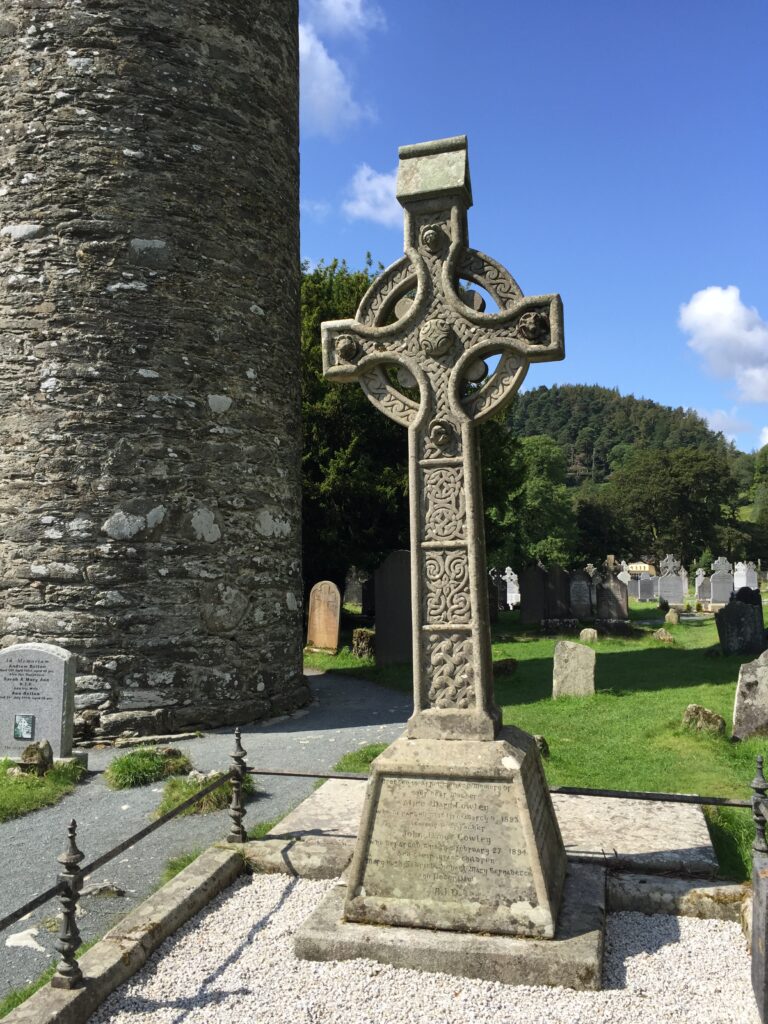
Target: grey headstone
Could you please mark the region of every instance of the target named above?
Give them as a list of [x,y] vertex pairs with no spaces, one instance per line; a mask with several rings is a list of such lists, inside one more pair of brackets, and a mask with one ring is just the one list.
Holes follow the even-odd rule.
[[637,600],[639,599],[639,578],[631,577],[627,585],[628,589],[628,597]]
[[547,571],[539,565],[532,565],[525,568],[520,574],[519,580],[521,597],[520,604],[521,623],[525,625],[537,625],[547,617]]
[[545,617],[550,620],[557,619],[567,619],[571,617],[570,604],[570,592],[569,573],[558,565],[554,564],[549,567],[547,575],[547,613]]
[[761,653],[765,648],[765,634],[762,605],[747,604],[740,601],[731,601],[715,613],[718,635],[722,652],[727,655],[736,654]]
[[737,590],[743,587],[747,587],[751,589],[758,589],[758,579],[754,564],[750,562],[737,562],[734,568],[734,589]]
[[713,574],[710,578],[712,604],[727,604],[734,590],[734,579],[731,569],[731,565],[722,555],[712,565]]
[[617,577],[609,573],[599,586],[597,596],[597,618],[608,620],[625,620],[629,619],[628,604],[628,593],[626,584]]
[[569,641],[560,641],[555,645],[553,672],[553,698],[564,696],[586,696],[594,694],[594,682],[596,655],[595,650],[587,646]]
[[592,618],[593,610],[591,598],[591,578],[585,570],[576,570],[571,574],[570,583],[570,603],[572,616],[580,620]]
[[375,653],[377,665],[412,662],[413,653],[410,571],[410,551],[398,550],[391,553],[375,572],[376,632]]
[[358,570],[354,565],[348,571],[346,576],[343,594],[343,603],[362,606],[362,590],[366,575]]
[[647,572],[643,572],[638,582],[638,599],[642,602],[649,602],[653,600],[655,595],[653,579]]
[[70,757],[72,752],[75,678],[75,656],[60,646],[38,643],[22,643],[0,650],[0,756],[18,756],[32,741],[49,740],[55,757]]
[[658,594],[659,600],[665,600],[671,605],[680,605],[684,604],[685,591],[687,582],[680,573],[680,564],[673,556],[667,555],[661,562],[662,573],[659,579],[659,585]]
[[740,739],[745,739],[751,736],[768,734],[768,651],[764,651],[756,660],[740,665],[733,715],[733,737]]

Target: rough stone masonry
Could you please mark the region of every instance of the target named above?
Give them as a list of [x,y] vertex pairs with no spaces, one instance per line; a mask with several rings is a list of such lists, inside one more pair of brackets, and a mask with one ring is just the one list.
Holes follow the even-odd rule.
[[75,650],[78,658],[78,708],[93,729],[148,733],[255,718],[299,706],[308,695],[301,673],[298,168],[297,0],[264,0],[255,11],[235,0],[5,0],[0,18],[0,644],[39,640]]

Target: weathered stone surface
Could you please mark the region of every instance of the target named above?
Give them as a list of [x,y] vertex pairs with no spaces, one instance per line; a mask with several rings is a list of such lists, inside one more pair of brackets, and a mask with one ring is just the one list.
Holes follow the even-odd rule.
[[683,714],[682,721],[682,726],[698,731],[703,731],[721,735],[725,733],[726,724],[724,718],[718,714],[698,704],[689,704]]
[[319,906],[300,928],[296,936],[294,948],[299,958],[322,961],[363,958],[407,968],[430,972],[439,972],[512,984],[563,986],[581,990],[600,989],[605,912],[605,870],[597,865],[569,864],[556,935],[550,940],[524,939],[503,935],[479,935],[429,929],[346,923],[343,919],[345,888],[342,884],[331,889]]
[[593,614],[591,595],[592,579],[584,570],[575,570],[570,577],[570,603],[572,616],[578,619],[590,619]]
[[761,653],[766,647],[762,605],[747,604],[741,601],[732,600],[714,614],[722,653],[727,655],[736,654]]
[[750,892],[748,886],[642,874],[613,872],[608,875],[606,895],[608,912],[638,912],[648,914],[660,914],[740,922],[744,897]]
[[734,578],[731,570],[733,566],[721,555],[712,565],[713,572],[710,578],[710,584],[711,604],[725,604],[729,601],[734,589]]
[[298,169],[298,53],[296,0],[261,3],[257,18],[245,17],[236,4],[213,0],[202,11],[167,0],[37,4],[8,0],[2,11],[0,106],[0,395],[0,644],[29,639],[61,644],[77,653],[79,672],[100,675],[95,662],[119,661],[104,692],[116,712],[129,692],[134,706],[151,710],[160,691],[170,726],[185,701],[234,710],[259,692],[267,700],[300,690],[301,658]]
[[579,640],[582,644],[598,642],[598,631],[590,627],[582,629],[579,635]]
[[609,572],[599,583],[597,587],[597,609],[596,616],[599,620],[616,621],[623,621],[628,619],[628,592],[626,584]]
[[310,593],[307,635],[307,647],[336,652],[338,648],[341,605],[341,595],[337,586],[332,581],[321,581],[313,586]]
[[375,658],[375,631],[363,628],[355,628],[352,634],[352,654],[357,657],[362,658]]
[[679,612],[674,608],[670,608],[666,613],[664,617],[664,621],[669,625],[675,625],[679,624],[680,619]]
[[655,631],[654,631],[652,635],[654,639],[666,644],[671,644],[675,642],[674,636],[665,628],[661,628]]
[[587,696],[595,693],[594,681],[596,658],[596,652],[587,646],[569,641],[560,641],[555,645],[553,671],[553,698],[564,696]]
[[350,867],[345,916],[348,921],[544,937],[553,936],[565,870],[565,853],[534,740],[519,730],[507,728],[492,742],[473,740],[398,739],[374,761],[354,859]]
[[557,564],[549,565],[547,576],[547,610],[545,618],[552,620],[566,620],[572,617],[570,605],[570,574]]
[[68,757],[72,754],[74,707],[75,660],[70,652],[58,646],[38,643],[22,643],[0,651],[0,755],[17,755],[33,741],[48,740],[55,757]]
[[45,738],[28,745],[21,753],[20,760],[24,765],[33,767],[37,776],[42,776],[53,766],[54,760],[54,754],[50,743]]
[[520,574],[519,580],[520,590],[520,617],[522,625],[539,625],[547,616],[547,571],[540,565],[529,565]]
[[376,656],[377,665],[411,662],[413,657],[413,641],[411,595],[410,552],[405,549],[391,552],[375,572]]
[[754,735],[768,735],[768,650],[754,660],[740,666],[734,706],[732,735],[738,739],[744,739]]

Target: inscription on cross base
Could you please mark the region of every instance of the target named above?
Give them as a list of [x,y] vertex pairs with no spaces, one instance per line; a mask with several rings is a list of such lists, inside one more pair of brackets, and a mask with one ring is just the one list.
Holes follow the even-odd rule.
[[[354,318],[322,324],[324,374],[332,380],[358,382],[376,409],[408,428],[413,632],[414,711],[407,728],[409,737],[494,739],[501,722],[493,692],[477,424],[503,407],[519,389],[530,363],[564,358],[561,298],[557,295],[525,297],[506,268],[468,245],[467,211],[472,201],[465,135],[400,148],[396,196],[404,208],[405,255],[376,278],[362,300]],[[499,309],[485,313],[485,302],[472,285],[485,289]],[[498,357],[496,368],[489,374],[487,360]]]

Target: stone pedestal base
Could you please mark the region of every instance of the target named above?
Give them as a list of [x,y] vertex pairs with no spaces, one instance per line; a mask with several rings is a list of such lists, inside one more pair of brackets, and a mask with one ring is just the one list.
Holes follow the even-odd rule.
[[561,986],[582,990],[600,989],[605,915],[605,869],[594,865],[570,864],[555,936],[551,939],[524,939],[498,935],[476,934],[418,928],[378,926],[346,922],[342,919],[346,888],[342,885],[334,887],[298,931],[294,940],[295,953],[300,959],[328,961],[364,958],[395,966],[513,984]]
[[566,868],[565,851],[533,736],[507,727],[495,741],[418,739],[400,738],[375,760],[368,785],[356,848],[349,871],[344,917],[349,922],[471,932],[483,932],[548,939],[554,935]]

